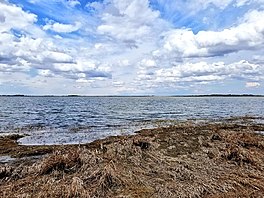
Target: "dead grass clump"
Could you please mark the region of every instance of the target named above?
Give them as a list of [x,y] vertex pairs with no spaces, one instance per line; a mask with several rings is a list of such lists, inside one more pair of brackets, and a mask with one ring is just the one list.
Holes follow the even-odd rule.
[[246,131],[248,132],[241,132],[225,133],[224,138],[226,142],[247,148],[253,147],[261,149],[264,149],[263,139],[264,138],[259,135],[258,135],[250,130]]
[[258,165],[261,163],[262,159],[262,154],[261,154],[264,148],[263,139],[261,136],[253,132],[250,128],[246,131],[239,132],[233,131],[222,131],[221,134],[223,138],[224,144],[225,142],[225,147],[222,151],[222,152],[221,156],[226,159],[240,165],[245,164]]
[[243,148],[236,145],[227,145],[227,147],[225,151],[222,156],[228,160],[235,162],[237,164],[241,165],[245,163],[253,165],[257,165],[256,164],[257,161],[255,160],[254,153],[252,153],[248,150]]
[[39,167],[39,174],[41,175],[50,174],[53,170],[62,171],[68,173],[73,172],[77,168],[81,166],[80,151],[78,148],[76,149],[70,150],[64,154],[60,151],[55,152],[55,153],[48,157],[43,160]]
[[0,180],[5,179],[11,176],[13,171],[13,168],[10,166],[7,165],[0,167]]
[[121,173],[122,171],[117,169],[113,161],[111,161],[102,167],[100,167],[91,174],[85,181],[86,185],[87,183],[89,187],[90,190],[91,188],[91,195],[97,197],[103,197],[110,193],[112,193],[119,188],[123,187],[129,182],[123,178]]
[[263,142],[259,136],[253,133],[241,133],[238,137],[238,143],[242,146],[247,148],[254,147],[261,149],[264,149],[264,145]]
[[84,186],[84,184],[83,180],[79,177],[73,177],[72,180],[69,190],[68,195],[68,197],[90,197]]

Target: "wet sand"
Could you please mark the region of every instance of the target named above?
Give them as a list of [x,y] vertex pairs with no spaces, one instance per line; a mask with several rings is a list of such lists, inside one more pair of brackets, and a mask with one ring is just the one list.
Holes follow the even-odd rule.
[[184,122],[172,126],[141,130],[134,135],[126,136],[111,137],[84,145],[39,146],[28,146],[18,145],[17,140],[21,137],[16,135],[0,137],[0,156],[9,156],[17,159],[0,164],[0,197],[263,197],[264,191],[264,136],[259,132],[264,131],[264,124],[258,124],[250,122],[250,118],[233,118],[219,122],[208,122],[204,123]]

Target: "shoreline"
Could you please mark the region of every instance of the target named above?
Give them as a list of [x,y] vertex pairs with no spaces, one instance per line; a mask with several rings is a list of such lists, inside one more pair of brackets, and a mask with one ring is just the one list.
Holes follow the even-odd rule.
[[[28,135],[26,127],[23,131],[15,132],[16,130],[10,134],[6,133],[0,133],[0,157],[6,155],[12,158],[20,158],[34,156],[43,155],[51,153],[58,149],[66,147],[74,147],[78,146],[83,147],[83,146],[88,147],[91,145],[98,144],[98,143],[114,139],[120,139],[118,138],[128,137],[136,135],[140,135],[144,131],[153,131],[157,130],[182,126],[189,124],[196,126],[200,125],[205,126],[222,124],[233,125],[238,125],[243,128],[248,127],[248,126],[253,127],[256,132],[258,127],[262,132],[259,133],[264,134],[264,117],[248,116],[239,116],[235,117],[230,117],[212,120],[213,119],[204,120],[206,119],[199,120],[193,119],[184,121],[180,120],[176,121],[168,120],[169,121],[164,120],[157,122],[153,122],[153,127],[145,129],[145,128],[139,130],[134,132],[134,133],[110,136],[85,143],[48,144],[21,144],[20,139],[32,135]],[[256,120],[261,120],[261,122],[253,122]],[[28,130],[32,130],[30,126]]]
[[0,197],[30,196],[55,197],[250,197],[261,197],[264,190],[264,136],[258,133],[264,130],[264,124],[249,123],[240,118],[240,123],[233,122],[183,123],[173,126],[141,130],[134,135],[114,136],[81,145],[35,146],[25,146],[16,144],[19,136],[12,136],[0,137],[0,156],[18,157],[18,160],[0,164]]
[[184,98],[189,97],[193,98],[206,97],[264,97],[264,95],[262,94],[199,94],[181,95],[76,95],[72,94],[66,95],[33,95],[19,94],[15,94],[13,95],[0,95],[0,99],[2,97],[64,97],[62,98],[69,97],[88,97],[86,98],[93,97],[99,97],[120,98],[124,97],[128,98],[131,97],[131,98],[135,97],[139,97],[144,98],[144,97],[148,98],[155,97],[172,97],[179,98],[183,97]]

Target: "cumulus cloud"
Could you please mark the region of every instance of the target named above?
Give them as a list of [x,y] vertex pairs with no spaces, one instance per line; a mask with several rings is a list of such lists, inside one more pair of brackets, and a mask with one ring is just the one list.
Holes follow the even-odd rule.
[[76,24],[64,24],[56,22],[49,22],[49,23],[44,26],[43,25],[43,30],[50,30],[60,33],[69,33],[74,32],[79,30],[81,26],[81,23],[79,22],[74,23]]
[[189,29],[178,29],[172,30],[164,34],[163,46],[161,50],[154,51],[154,55],[158,56],[163,54],[170,54],[176,57],[200,57],[217,56],[221,56],[229,53],[236,52],[243,50],[255,49],[262,46],[264,43],[264,24],[262,20],[264,17],[264,11],[251,11],[244,17],[244,21],[240,25],[219,31],[201,31],[195,34]]
[[6,3],[2,2],[0,2],[0,11],[1,9],[0,16],[0,21],[1,25],[0,28],[0,32],[2,33],[6,31],[10,31],[12,28],[15,29],[25,29],[37,21],[37,17],[35,14],[24,12],[20,7]]
[[40,69],[39,71],[38,69],[38,73],[40,76],[47,77],[54,77],[55,76],[53,72],[51,70],[47,69]]
[[[19,51],[23,50],[20,45],[24,37],[22,32],[28,32],[29,30],[34,31],[34,24],[37,20],[37,16],[33,14],[25,12],[19,7],[5,2],[0,2],[0,9],[1,11],[0,16],[1,20],[0,31],[0,56],[1,72],[8,72],[29,71],[31,63],[26,60],[22,57],[16,55]],[[14,34],[18,33],[19,35]]]
[[74,63],[52,63],[53,67],[51,69],[54,73],[59,74],[67,78],[79,80],[78,82],[85,82],[85,80],[99,79],[100,78],[111,79],[112,77],[111,71],[109,67],[100,63],[101,62],[86,59],[85,62],[82,58],[81,60],[78,60]]
[[[2,49],[2,56],[10,57],[9,58],[10,61],[16,60],[20,60],[21,59],[28,63],[33,67],[40,68],[46,67],[46,65],[50,65],[54,63],[70,63],[74,62],[73,58],[62,50],[58,50],[58,48],[50,41],[42,39],[44,38],[39,38],[35,39],[28,36],[22,36],[21,38],[17,38],[11,35],[11,34],[7,34],[9,35],[9,42],[4,44],[4,46],[0,48],[1,51]],[[19,65],[18,61],[15,65]],[[7,48],[9,50],[3,50]]]
[[249,88],[253,88],[261,86],[260,85],[260,83],[256,82],[246,82],[246,87]]
[[27,62],[25,62],[22,60],[16,60],[13,62],[15,62],[14,64],[10,64],[10,61],[8,64],[2,63],[0,63],[0,72],[6,73],[15,72],[25,72],[30,70],[30,68]]
[[67,2],[69,6],[74,7],[78,5],[81,5],[79,1],[77,0],[68,0]]
[[85,8],[89,9],[87,10],[101,11],[103,9],[104,5],[102,3],[95,1],[93,2],[88,2],[85,6]]
[[245,5],[249,5],[253,3],[257,3],[261,5],[262,4],[264,3],[264,0],[236,0],[235,6],[236,5],[238,7],[244,6]]
[[[6,3],[0,3],[0,8],[4,11],[0,13],[1,17],[1,23],[4,23],[0,27],[0,72],[21,72],[30,73],[30,69],[37,70],[37,75],[44,77],[49,77],[62,76],[71,79],[104,78],[109,79],[112,75],[108,65],[99,62],[84,55],[83,56],[74,50],[64,45],[59,41],[59,46],[54,39],[45,33],[31,35],[31,32],[27,32],[28,29],[38,29],[41,33],[41,28],[36,26],[35,23],[37,19],[36,15],[24,11],[19,7]],[[78,21],[74,26],[65,24],[52,23],[43,27],[44,30],[51,29],[57,32],[71,32],[76,30],[81,26]],[[18,36],[14,33],[14,29],[22,33]]]
[[128,46],[133,46],[138,41],[142,41],[143,38],[147,38],[152,35],[156,33],[166,26],[165,22],[162,21],[159,17],[159,12],[152,10],[149,6],[149,0],[130,0],[126,1],[118,0],[112,0],[110,4],[106,7],[103,14],[102,13],[102,18],[103,24],[99,25],[97,29],[100,34],[108,35],[114,38],[122,41],[128,43]]
[[[10,78],[16,79],[16,76],[20,76],[20,82],[24,81],[26,86],[43,86],[43,84],[54,84],[58,83],[56,91],[60,91],[59,87],[84,93],[89,88],[95,88],[103,93],[107,91],[114,93],[143,93],[147,90],[157,91],[179,89],[187,89],[196,84],[207,86],[213,83],[220,83],[224,84],[228,81],[237,82],[248,88],[260,86],[264,80],[263,62],[264,30],[264,12],[259,5],[263,0],[224,0],[186,1],[180,0],[176,3],[163,0],[127,0],[110,0],[96,1],[85,4],[81,1],[73,0],[67,1],[63,0],[45,3],[46,7],[42,1],[35,1],[32,10],[36,10],[35,14],[25,10],[26,6],[20,7],[1,0],[0,5],[0,74],[2,84],[8,84]],[[221,26],[209,27],[214,20],[207,16],[207,11],[215,12],[217,10],[222,13],[226,9],[239,9],[245,10],[226,26]],[[199,25],[196,30],[192,29],[189,19],[185,14],[190,12],[192,16],[203,11],[210,23],[206,28]],[[44,9],[43,13],[50,9],[55,10],[61,5],[62,10],[44,17],[40,13],[37,17],[38,6]],[[168,14],[177,20],[172,22],[162,12],[172,10]],[[65,16],[64,10],[68,13],[75,13],[74,16]],[[158,9],[154,4],[164,5]],[[246,9],[251,10],[244,15]],[[6,75],[11,77],[1,78]],[[248,6],[254,2],[254,6]],[[253,9],[258,6],[258,10]]]
[[145,58],[141,60],[139,64],[140,64],[140,67],[145,68],[150,68],[157,67],[157,65],[156,61],[152,59],[147,59]]
[[112,84],[114,87],[122,87],[126,84],[122,81],[113,81]]
[[254,55],[252,58],[252,60],[254,63],[264,65],[264,59],[263,55]]
[[149,81],[150,84],[169,83],[174,83],[176,84],[186,82],[195,83],[214,82],[226,80],[238,80],[247,81],[254,80],[257,78],[261,78],[264,72],[264,68],[258,65],[242,60],[243,61],[235,62],[230,64],[226,64],[223,62],[219,62],[208,64],[210,63],[205,62],[189,63],[179,64],[169,68],[163,68],[155,70],[156,71],[141,70],[138,72],[137,81]]

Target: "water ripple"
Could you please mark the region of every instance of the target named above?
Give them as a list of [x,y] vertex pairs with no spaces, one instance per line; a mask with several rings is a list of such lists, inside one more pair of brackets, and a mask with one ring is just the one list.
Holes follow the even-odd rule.
[[212,119],[223,118],[235,116],[252,116],[263,117],[264,113],[264,97],[247,97],[239,98],[225,97],[221,98],[217,97],[204,98],[156,97],[0,97],[0,132],[12,132],[17,131],[24,132],[30,135],[19,141],[24,144],[50,144],[73,143],[83,143],[108,136],[129,133],[142,128],[151,127],[158,120],[172,120]]

